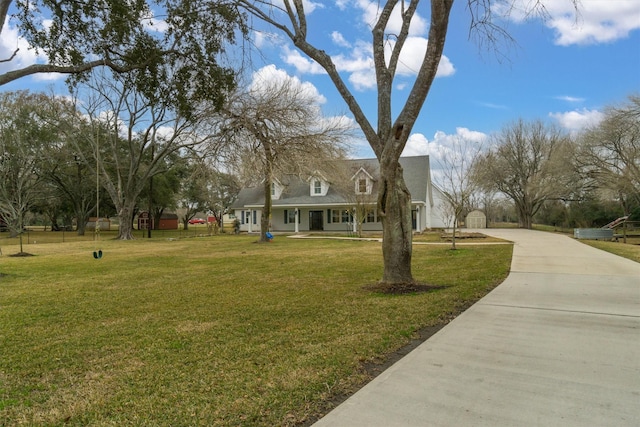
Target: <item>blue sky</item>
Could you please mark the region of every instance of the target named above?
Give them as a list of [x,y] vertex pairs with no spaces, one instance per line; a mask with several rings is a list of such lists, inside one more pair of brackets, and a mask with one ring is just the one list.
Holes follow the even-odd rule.
[[[570,132],[576,132],[587,126],[597,124],[606,106],[622,102],[633,93],[640,94],[640,0],[582,0],[580,14],[576,17],[569,0],[545,0],[548,20],[523,20],[519,11],[532,0],[516,0],[510,15],[498,21],[512,34],[516,44],[500,43],[498,47],[502,60],[469,37],[470,14],[465,0],[459,0],[454,3],[447,42],[438,77],[435,81],[405,150],[404,155],[429,154],[436,157],[457,137],[480,141],[516,119],[534,120],[540,119],[557,124]],[[316,2],[307,0],[309,39],[318,47],[329,53],[371,121],[375,123],[376,104],[373,69],[370,51],[371,25],[375,18],[378,2],[369,0],[343,0]],[[326,115],[350,114],[324,71],[295,49],[291,42],[271,28],[262,25],[251,36],[261,55],[252,55],[255,68],[269,66],[314,86]],[[418,10],[419,16],[412,28],[410,42],[406,45],[401,58],[402,65],[394,91],[394,100],[400,103],[409,90],[427,40],[429,18],[427,1],[423,0]],[[40,61],[17,36],[10,22],[0,38],[0,56],[5,57],[18,46],[23,46],[12,67]],[[42,75],[28,78],[3,86],[4,90],[27,88],[34,90],[54,84],[56,88],[65,88],[59,75]],[[372,157],[373,153],[363,139],[355,144],[353,157]],[[496,16],[503,12],[503,2],[494,0]],[[0,70],[6,70],[9,64],[2,64]]]
[[[467,1],[455,2],[451,16],[450,27],[439,77],[435,80],[404,154],[408,155],[427,154],[435,156],[456,136],[472,139],[482,139],[518,118],[529,120],[539,119],[555,123],[572,132],[597,123],[606,105],[623,102],[631,93],[640,93],[640,0],[582,0],[580,15],[576,17],[570,0],[546,1],[549,20],[522,20],[517,9],[530,0],[517,0],[515,9],[510,16],[499,21],[511,34],[516,44],[500,43],[498,47],[503,58],[499,60],[495,52],[486,50],[469,36],[470,13],[466,8]],[[369,42],[371,38],[370,25],[377,9],[375,0],[306,2],[312,10],[308,17],[310,39],[332,56],[344,78],[351,83],[351,88],[370,118],[374,123],[376,103]],[[346,112],[346,107],[324,72],[297,52],[288,40],[268,30],[255,36],[265,58],[290,75],[312,83],[327,100],[324,106],[326,114]],[[417,64],[421,59],[428,32],[428,8],[421,5],[418,10],[422,20],[413,29],[414,43],[405,47],[406,75],[399,76],[393,99],[402,100],[410,88]],[[374,155],[365,143],[359,146],[355,156],[365,157]]]

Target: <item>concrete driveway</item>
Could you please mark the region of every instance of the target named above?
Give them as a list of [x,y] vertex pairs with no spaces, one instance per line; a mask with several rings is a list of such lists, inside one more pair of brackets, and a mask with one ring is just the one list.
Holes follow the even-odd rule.
[[386,426],[640,426],[640,264],[587,246],[568,237],[541,232],[515,229],[489,229],[482,232],[515,242],[511,272],[506,281],[428,340],[376,378],[318,422],[314,426]]

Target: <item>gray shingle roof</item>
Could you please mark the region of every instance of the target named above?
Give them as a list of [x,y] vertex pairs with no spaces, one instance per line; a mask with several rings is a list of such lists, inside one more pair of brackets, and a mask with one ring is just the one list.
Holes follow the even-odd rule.
[[[272,201],[274,207],[283,206],[330,205],[349,204],[348,200],[338,191],[335,185],[330,185],[328,192],[325,196],[311,196],[309,182],[296,176],[290,176],[278,180],[285,186],[280,199]],[[430,184],[429,156],[416,156],[414,157],[400,157],[400,163],[403,169],[405,181],[414,202],[425,202]],[[236,201],[233,205],[232,209],[240,209],[248,206],[255,207],[264,206],[264,190],[262,186],[243,188],[240,192]],[[375,159],[356,159],[344,160],[355,173],[362,167],[377,181],[379,174],[379,162]],[[377,193],[377,186],[374,182],[373,192]]]

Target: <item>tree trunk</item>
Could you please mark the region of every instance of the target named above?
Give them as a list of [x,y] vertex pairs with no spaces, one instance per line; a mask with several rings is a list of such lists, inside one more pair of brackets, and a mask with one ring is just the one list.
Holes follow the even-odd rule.
[[389,284],[414,284],[411,268],[412,244],[411,196],[403,178],[403,171],[397,159],[385,162],[381,160],[380,164],[381,186],[379,196],[379,207],[382,214],[383,238],[383,251],[384,267],[382,283]]
[[81,213],[77,212],[76,215],[76,231],[78,236],[85,236],[86,224],[89,218],[90,217],[83,212]]
[[264,184],[264,191],[265,201],[261,216],[261,233],[260,242],[268,242],[269,240],[266,235],[269,230],[270,223],[271,217],[272,204],[271,189],[271,179],[265,179]]
[[127,206],[125,205],[120,208],[118,212],[119,224],[119,230],[117,238],[119,240],[133,240],[133,224],[132,217],[134,209],[132,206]]

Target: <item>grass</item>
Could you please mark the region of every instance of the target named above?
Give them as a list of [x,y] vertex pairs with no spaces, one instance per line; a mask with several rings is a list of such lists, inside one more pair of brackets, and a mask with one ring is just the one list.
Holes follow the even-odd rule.
[[60,244],[30,244],[26,249],[36,256],[25,258],[7,257],[18,248],[4,245],[0,269],[0,425],[139,426],[255,426],[296,425],[327,410],[330,398],[351,393],[369,379],[364,363],[384,360],[385,355],[408,343],[420,328],[441,323],[488,292],[508,275],[512,245],[466,246],[454,252],[443,246],[415,246],[412,269],[417,280],[445,287],[425,294],[394,296],[375,294],[362,288],[382,277],[381,244],[373,242],[289,239],[277,236],[271,244],[255,244],[255,236],[222,235],[195,239],[149,239],[126,242],[102,240],[103,259],[94,261],[92,253],[98,246],[91,241]]
[[628,243],[603,241],[591,240],[581,240],[581,242],[591,246],[632,260],[640,263],[640,236],[627,239]]

